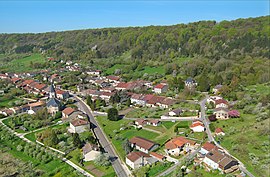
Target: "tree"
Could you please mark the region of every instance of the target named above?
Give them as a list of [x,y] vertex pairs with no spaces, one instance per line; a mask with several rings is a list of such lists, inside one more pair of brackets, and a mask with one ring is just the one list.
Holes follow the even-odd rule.
[[78,133],[74,133],[72,137],[73,137],[73,143],[75,147],[80,148],[82,147],[82,142],[81,141]]
[[90,95],[88,95],[86,99],[87,105],[91,107],[93,103],[92,99]]
[[55,119],[58,119],[62,117],[62,113],[63,112],[60,111],[56,112],[55,117]]
[[127,101],[126,100],[126,104],[129,108],[131,104],[131,99],[129,97]]
[[110,108],[107,113],[108,119],[112,121],[116,121],[119,120],[118,110],[115,108]]
[[126,154],[130,153],[132,149],[128,140],[129,139],[125,139],[122,143],[122,148],[124,149]]
[[53,130],[52,129],[51,140],[51,144],[54,146],[58,144],[59,142],[59,140],[55,131]]
[[94,161],[95,164],[101,166],[109,166],[111,163],[108,155],[103,153],[99,155]]

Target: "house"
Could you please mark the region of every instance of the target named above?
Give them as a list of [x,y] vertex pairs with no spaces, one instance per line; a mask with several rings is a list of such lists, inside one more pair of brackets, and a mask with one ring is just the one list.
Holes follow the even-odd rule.
[[148,164],[149,164],[148,159],[152,158],[151,157],[151,156],[143,152],[135,151],[137,152],[130,152],[126,157],[126,164],[132,168],[133,169],[137,169]]
[[100,76],[99,75],[103,72],[100,70],[91,70],[93,71],[88,71],[87,74],[92,75]]
[[141,119],[137,119],[135,122],[135,126],[136,124],[139,128],[147,124],[147,120]]
[[119,83],[120,81],[120,77],[118,76],[109,75],[111,76],[107,76],[107,80],[110,82]]
[[192,78],[189,78],[185,80],[185,86],[190,89],[197,86],[197,82]]
[[173,110],[168,113],[170,117],[171,116],[176,117],[181,115],[183,112],[183,110],[181,109],[175,109]]
[[158,106],[158,102],[159,103],[167,97],[159,96],[155,96],[155,95],[151,97],[151,99],[146,102],[146,106],[150,107],[154,107]]
[[117,90],[127,90],[129,85],[130,84],[123,82],[121,82],[119,83],[115,86],[116,91]]
[[219,119],[229,119],[229,113],[228,115],[229,110],[225,108],[219,107],[221,108],[216,108],[214,111],[214,115],[216,115],[216,118]]
[[36,102],[28,104],[29,108],[28,114],[33,114],[37,112],[38,110],[42,109],[45,105],[45,103],[41,101],[37,101],[39,102]]
[[154,92],[160,94],[166,92],[167,92],[168,88],[168,85],[166,84],[157,84],[154,88]]
[[101,153],[100,148],[99,149],[98,145],[87,143],[83,146],[83,149],[82,147],[84,161],[92,161],[96,159]]
[[90,125],[88,121],[84,119],[79,119],[81,118],[74,120],[70,122],[70,126],[69,131],[71,133],[81,133],[85,131],[88,131],[90,129]]
[[156,149],[160,146],[156,143],[141,137],[134,137],[129,140],[129,141],[131,145],[131,147],[135,147],[135,149],[136,149],[143,152],[147,153]]
[[62,121],[65,121],[70,122],[77,119],[88,119],[87,115],[80,111],[75,111],[71,113],[68,117],[69,118],[62,118]]
[[162,123],[158,120],[154,119],[150,120],[146,123],[149,125],[156,126],[158,126]]
[[100,94],[100,98],[108,102],[113,95],[115,95],[115,93],[111,92],[101,92]]
[[228,102],[226,100],[222,99],[217,99],[219,100],[215,100],[215,108],[228,108]]
[[232,110],[228,112],[230,118],[239,118],[240,116],[240,115],[239,111],[235,110]]
[[9,77],[8,76],[4,74],[0,74],[0,79],[8,79]]
[[204,132],[205,130],[204,124],[200,121],[194,121],[190,126],[190,130],[191,128],[193,132]]
[[238,169],[238,162],[234,159],[223,153],[219,151],[214,149],[215,150],[211,150],[208,154],[207,153],[203,161],[207,166],[208,167],[214,170],[219,170],[225,173],[229,173],[234,171]]
[[21,81],[21,79],[16,77],[14,78],[12,78],[11,81],[15,84]]
[[169,98],[165,98],[158,103],[156,104],[160,106],[159,107],[163,109],[167,109],[168,108],[174,104],[175,104],[176,101],[173,99]]
[[76,111],[73,109],[74,108],[68,107],[66,108],[62,111],[62,116],[63,118],[67,118],[74,112]]
[[220,85],[216,85],[213,89],[212,91],[214,94],[218,94],[220,91],[222,87],[222,85],[218,84]]
[[159,154],[155,152],[150,152],[150,156],[151,156],[159,161],[165,161],[166,157],[163,155]]
[[185,138],[186,137],[177,137],[172,139],[165,144],[165,152],[169,155],[179,156],[181,152],[189,152],[193,149],[194,149],[196,142]]
[[207,143],[204,143],[199,152],[204,155],[215,149],[216,150],[218,150],[218,147],[213,144],[209,142],[205,142]]
[[224,99],[220,96],[211,96],[207,99],[207,103],[211,103],[211,101],[214,105],[215,103],[215,101],[220,99]]
[[69,98],[69,93],[66,91],[60,90],[56,90],[56,97],[62,100],[64,100],[68,98]]
[[223,128],[216,128],[215,131],[215,135],[218,136],[224,136],[225,134],[223,130],[221,129]]
[[104,87],[106,88],[101,88],[100,91],[103,92],[107,92],[112,93],[116,90],[115,89],[114,87]]
[[144,99],[143,100],[144,96],[143,94],[138,94],[134,93],[134,95],[133,93],[130,99],[132,104],[137,105],[139,105],[144,106],[146,103]]

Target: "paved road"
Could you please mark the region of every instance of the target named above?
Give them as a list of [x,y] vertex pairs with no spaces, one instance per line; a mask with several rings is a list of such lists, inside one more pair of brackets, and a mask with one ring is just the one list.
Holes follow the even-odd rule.
[[96,134],[99,141],[102,146],[107,153],[108,153],[112,160],[111,161],[113,167],[118,177],[126,177],[131,176],[131,173],[127,167],[119,158],[113,147],[110,142],[107,138],[105,134],[102,130],[92,114],[92,112],[88,105],[86,105],[86,103],[75,95],[73,95],[74,97],[78,102],[78,108],[84,112],[89,116],[90,122],[96,126],[94,129],[95,134]]
[[161,121],[190,121],[199,120],[198,118],[188,117],[175,118],[171,118],[169,117],[165,119],[148,118],[128,118],[124,117],[123,119],[132,120],[142,119],[149,120],[153,120],[153,119]]
[[216,142],[213,136],[209,127],[210,121],[206,119],[205,114],[205,104],[207,100],[209,97],[207,94],[206,98],[205,98],[201,101],[199,103],[201,107],[201,116],[200,120],[204,123],[206,130],[207,136],[208,134],[208,139],[209,141],[214,143],[214,144],[220,148],[227,154],[235,159],[239,162],[239,169],[246,174],[251,177],[256,177],[246,169],[244,165],[240,160],[233,156],[224,148],[219,144]]
[[201,148],[200,146],[199,148],[198,148],[194,151],[187,155],[179,159],[179,161],[171,167],[165,171],[161,173],[158,175],[156,176],[158,177],[165,176],[171,173],[176,170],[178,166],[182,164],[181,161],[183,161],[185,159],[193,159],[194,156],[198,153]]

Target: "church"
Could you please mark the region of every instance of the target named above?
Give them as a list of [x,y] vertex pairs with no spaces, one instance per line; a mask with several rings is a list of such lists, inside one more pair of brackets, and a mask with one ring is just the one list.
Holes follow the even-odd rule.
[[48,113],[52,114],[53,115],[57,114],[55,113],[59,111],[60,111],[62,106],[61,107],[61,102],[57,99],[55,89],[53,84],[51,84],[49,88],[49,99],[47,103],[47,107]]

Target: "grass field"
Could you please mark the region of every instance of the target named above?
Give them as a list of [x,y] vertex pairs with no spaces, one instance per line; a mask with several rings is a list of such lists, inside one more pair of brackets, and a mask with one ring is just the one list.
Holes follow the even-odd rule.
[[0,96],[0,108],[3,107],[1,108],[6,107],[8,108],[13,107],[10,103],[20,100],[19,98],[14,98],[10,100],[11,99],[5,99],[4,97]]
[[35,69],[31,67],[31,63],[44,63],[46,61],[44,57],[42,55],[38,54],[33,54],[33,55],[19,59],[12,60],[11,62],[7,63],[0,67],[0,70],[2,70],[10,72],[25,72],[35,70]]
[[140,72],[151,74],[157,73],[161,74],[165,74],[165,70],[164,66],[155,67],[151,67],[147,66],[143,68],[145,69]]
[[107,69],[105,73],[109,75],[113,75],[116,69],[121,69],[125,67],[126,65],[121,64],[117,64],[112,67],[108,69]]
[[67,155],[72,158],[68,159],[71,160],[71,161],[79,166],[93,175],[97,176],[94,173],[86,168],[90,165],[93,166],[98,170],[103,173],[102,177],[114,177],[115,175],[115,174],[114,170],[112,166],[109,166],[105,167],[96,165],[93,161],[86,162],[82,163],[85,165],[83,167],[79,164],[76,158],[77,157],[79,156],[80,158],[82,155],[82,153],[80,149],[76,149],[72,151]]
[[[215,128],[220,127],[223,129],[226,135],[220,140],[222,146],[229,150],[230,153],[238,158],[246,165],[247,169],[251,171],[255,176],[264,176],[264,175],[268,176],[269,170],[265,169],[261,169],[266,162],[269,161],[269,157],[267,154],[267,149],[270,150],[264,145],[269,144],[269,135],[262,133],[268,130],[269,132],[269,126],[270,122],[269,119],[262,122],[255,122],[255,116],[247,114],[243,114],[241,111],[241,116],[243,119],[239,118],[231,119],[223,121],[218,121],[213,123]],[[252,154],[254,154],[257,161],[252,160],[250,156]]]

